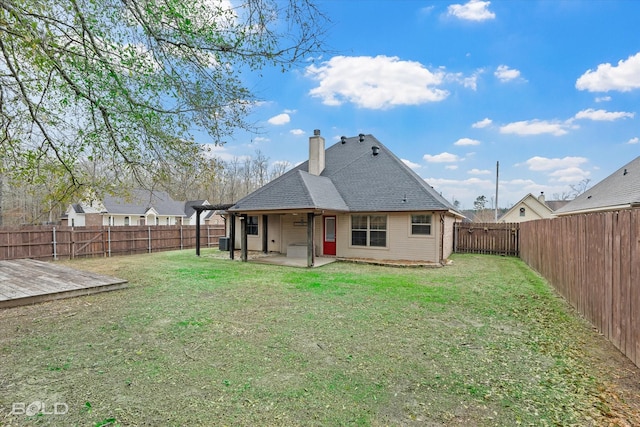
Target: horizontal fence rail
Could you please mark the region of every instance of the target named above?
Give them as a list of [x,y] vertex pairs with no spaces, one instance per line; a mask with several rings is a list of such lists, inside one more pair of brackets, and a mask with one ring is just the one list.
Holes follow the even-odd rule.
[[519,256],[519,223],[473,223],[461,222],[455,224],[454,235],[454,252],[459,253],[475,253]]
[[530,266],[547,279],[554,288],[624,354],[640,367],[640,209],[579,215],[521,223],[521,244],[520,257]]
[[[177,226],[129,226],[75,227],[40,226],[0,228],[0,260],[27,258],[44,260],[69,259],[81,257],[100,257],[181,249],[196,248],[196,226]],[[213,247],[218,245],[219,238],[225,235],[224,225],[209,225],[200,227],[200,247]]]

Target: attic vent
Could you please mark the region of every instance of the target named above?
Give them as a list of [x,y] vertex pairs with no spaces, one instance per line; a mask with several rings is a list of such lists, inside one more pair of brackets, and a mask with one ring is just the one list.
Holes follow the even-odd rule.
[[365,141],[364,140],[365,135],[361,133],[359,135],[359,141],[361,142]]
[[628,173],[628,171],[625,167],[623,174],[623,175],[627,175]]
[[379,154],[380,147],[376,146],[373,146],[371,147],[373,155],[376,156]]
[[345,136],[341,136],[341,143],[344,144],[346,143],[347,137]]

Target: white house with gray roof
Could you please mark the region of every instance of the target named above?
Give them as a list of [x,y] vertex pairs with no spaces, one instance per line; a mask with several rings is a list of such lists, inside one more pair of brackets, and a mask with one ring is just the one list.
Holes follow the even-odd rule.
[[[233,247],[249,250],[282,253],[288,256],[306,256],[311,267],[315,256],[360,259],[410,261],[441,263],[453,252],[453,223],[463,217],[451,204],[372,135],[361,134],[350,138],[344,137],[325,151],[325,141],[317,129],[309,140],[309,160],[303,163],[238,201],[227,211],[237,218],[232,223]],[[235,232],[235,227],[240,227],[240,233]]]
[[[90,200],[70,205],[65,215],[68,226],[123,226],[146,225],[195,225],[195,211],[192,206],[205,205],[209,203],[205,200],[199,200],[183,202],[174,200],[166,191],[132,190],[128,196],[105,196],[103,200]],[[220,218],[219,214],[208,211],[202,219],[206,221],[215,215]]]
[[576,214],[629,209],[640,207],[640,155],[597,184],[587,190],[563,207],[555,211],[556,216],[563,216]]

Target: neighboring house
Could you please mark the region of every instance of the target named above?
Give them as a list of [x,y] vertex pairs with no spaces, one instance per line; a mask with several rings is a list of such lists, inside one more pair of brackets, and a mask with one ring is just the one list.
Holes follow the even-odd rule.
[[[185,202],[185,218],[183,221],[183,225],[196,225],[196,211],[193,206],[204,206],[210,203],[206,200],[194,200]],[[224,225],[223,211],[212,210],[210,211],[204,211],[200,218],[200,223],[207,225]]]
[[[309,160],[303,163],[238,201],[228,212],[236,216],[236,221],[230,221],[233,246],[243,250],[243,261],[247,250],[282,253],[288,256],[307,257],[307,265],[312,267],[315,256],[326,256],[350,259],[395,260],[443,263],[453,251],[453,223],[464,218],[453,206],[373,136],[361,134],[351,138],[342,137],[340,141],[325,150],[325,141],[317,129],[309,140]],[[240,234],[234,231],[240,225]]]
[[530,193],[518,202],[497,220],[501,223],[516,223],[528,221],[555,217],[554,210],[568,203],[568,201],[557,200],[551,201],[546,201],[543,191],[537,198]]
[[[206,205],[207,201],[195,201],[185,202],[173,200],[165,191],[132,190],[128,197],[106,196],[103,201],[82,202],[70,205],[65,215],[68,226],[105,226],[166,225],[195,224],[195,212],[192,206],[198,203]],[[190,216],[187,212],[191,212]]]
[[575,198],[565,206],[559,209],[555,212],[557,216],[563,216],[577,214],[628,209],[640,207],[640,156],[639,156],[603,180]]

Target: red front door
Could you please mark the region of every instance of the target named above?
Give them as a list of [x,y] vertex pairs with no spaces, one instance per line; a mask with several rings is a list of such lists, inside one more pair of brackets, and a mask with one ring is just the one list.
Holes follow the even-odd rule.
[[323,255],[336,255],[336,216],[324,216],[324,227],[323,250]]

